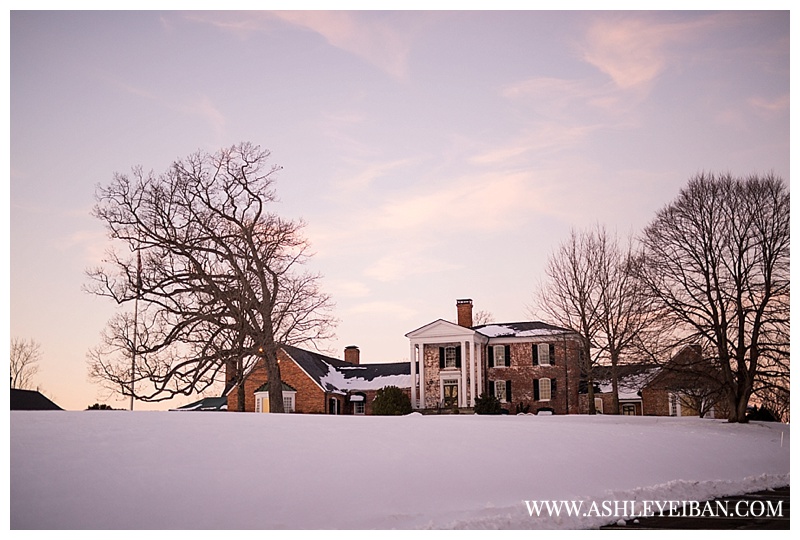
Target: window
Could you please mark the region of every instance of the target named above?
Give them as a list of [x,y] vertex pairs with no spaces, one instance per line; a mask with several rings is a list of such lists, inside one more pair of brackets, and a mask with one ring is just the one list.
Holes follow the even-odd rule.
[[506,366],[505,348],[502,344],[493,346],[493,351],[495,363],[495,366]]
[[354,402],[354,414],[357,415],[364,415],[365,413],[365,404],[362,400],[358,402]]
[[533,379],[533,385],[534,401],[549,401],[553,399],[556,394],[556,379],[554,378]]
[[625,415],[636,415],[636,409],[634,404],[627,403],[629,404],[623,404],[622,407],[622,414]]
[[444,368],[457,368],[456,361],[456,347],[445,347],[445,363]]
[[489,367],[509,367],[511,363],[510,345],[496,345],[488,347],[489,363]]
[[[270,412],[269,397],[269,392],[262,390],[255,392],[255,412],[260,413],[266,413]],[[282,396],[283,398],[284,412],[288,413],[295,412],[295,403],[296,391],[292,390],[284,390]]]
[[505,381],[494,381],[495,389],[495,395],[500,402],[506,402],[506,394],[505,390],[506,388]]
[[459,380],[443,380],[443,397],[444,407],[449,408],[458,406],[458,392]]
[[461,368],[461,350],[460,346],[444,346],[439,348],[439,369],[456,369]]
[[550,356],[550,350],[548,344],[538,344],[538,353],[539,361],[540,365],[551,365]]
[[546,366],[555,365],[555,345],[553,344],[541,343],[543,344],[533,344],[532,349],[533,365],[539,365]]
[[676,393],[670,393],[668,397],[669,401],[669,416],[680,416],[680,401]]
[[548,401],[552,398],[551,387],[551,379],[547,378],[539,379],[539,401]]

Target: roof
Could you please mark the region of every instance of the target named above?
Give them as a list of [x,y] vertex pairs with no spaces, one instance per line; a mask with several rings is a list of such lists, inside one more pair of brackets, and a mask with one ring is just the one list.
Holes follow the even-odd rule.
[[[258,387],[254,392],[258,393],[259,392],[269,392],[269,382],[265,382],[265,383]],[[283,381],[282,382],[282,391],[296,392],[297,390],[290,385]]]
[[222,411],[227,410],[227,398],[223,396],[221,397],[208,397],[200,400],[174,409],[169,409],[172,411]]
[[[653,364],[626,364],[617,366],[619,399],[638,399],[641,397],[639,393],[653,378],[660,370],[660,366]],[[593,378],[598,385],[601,393],[612,393],[611,366],[595,366],[592,370]]]
[[410,387],[410,364],[406,362],[375,364],[365,364],[355,365],[345,361],[292,346],[282,345],[281,347],[324,391],[345,393],[349,391],[377,389],[387,386]]
[[57,405],[38,391],[10,388],[10,410],[64,410]]
[[487,337],[518,337],[523,338],[547,336],[570,334],[577,334],[574,330],[560,327],[537,321],[526,321],[528,322],[495,323],[480,325],[473,327],[474,330]]

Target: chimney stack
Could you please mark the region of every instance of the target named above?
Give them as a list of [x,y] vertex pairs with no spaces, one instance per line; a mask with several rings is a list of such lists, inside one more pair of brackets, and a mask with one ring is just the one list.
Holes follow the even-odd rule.
[[472,299],[459,299],[456,301],[457,309],[457,321],[458,325],[469,328],[473,327],[473,319],[472,310],[473,308]]
[[356,346],[353,345],[345,347],[344,352],[344,361],[348,362],[354,365],[359,365],[360,361],[360,349]]

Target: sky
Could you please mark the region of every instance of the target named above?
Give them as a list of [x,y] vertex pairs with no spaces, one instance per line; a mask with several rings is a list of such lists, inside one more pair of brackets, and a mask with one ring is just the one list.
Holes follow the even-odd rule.
[[[10,529],[90,529],[99,537],[104,529],[232,529],[250,531],[250,537],[264,537],[263,529],[326,529],[339,531],[373,529],[590,529],[648,512],[671,501],[702,501],[790,485],[790,425],[762,422],[743,424],[694,417],[552,416],[407,415],[399,417],[112,411],[108,412],[12,411],[10,415]],[[734,498],[728,512],[788,516],[789,508],[772,501],[772,510]],[[546,501],[570,501],[577,513],[534,511]],[[730,538],[730,531],[703,531],[720,538]],[[519,538],[530,538],[530,533],[516,532]],[[352,532],[337,535],[353,539]]]
[[[547,258],[571,232],[601,224],[623,237],[638,234],[697,172],[774,173],[789,182],[789,11],[707,11],[390,11],[280,12],[168,11],[10,12],[10,126],[9,337],[37,340],[43,353],[35,383],[63,409],[82,409],[96,402],[128,406],[87,379],[86,355],[117,308],[112,301],[85,293],[86,270],[100,264],[110,243],[101,222],[91,216],[95,189],[137,165],[160,174],[174,161],[200,150],[212,152],[246,140],[271,151],[270,162],[283,167],[275,186],[280,200],[273,210],[285,218],[302,219],[314,254],[307,268],[323,275],[321,286],[335,301],[336,338],[319,346],[340,358],[346,345],[360,346],[362,362],[395,362],[409,359],[408,332],[439,318],[455,320],[455,299],[470,298],[498,322],[528,321]],[[187,397],[172,403],[136,404],[136,409],[165,408],[194,400]]]

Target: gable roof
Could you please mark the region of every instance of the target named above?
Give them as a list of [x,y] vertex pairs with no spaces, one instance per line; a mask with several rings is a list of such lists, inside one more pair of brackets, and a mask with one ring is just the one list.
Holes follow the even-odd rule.
[[64,410],[57,405],[38,391],[10,388],[10,410]]
[[457,336],[459,335],[470,336],[474,335],[474,330],[443,319],[438,319],[429,323],[404,335],[409,338],[437,336]]
[[[282,385],[282,392],[296,392],[297,390],[290,385],[283,381],[281,381]],[[269,392],[269,382],[266,382],[260,386],[254,391],[255,393],[262,392]]]
[[221,397],[208,397],[200,400],[174,409],[170,409],[170,411],[222,411],[227,410],[227,399],[224,395]]
[[411,387],[410,374],[410,364],[406,362],[379,364],[365,364],[355,365],[345,361],[295,347],[287,345],[280,345],[285,353],[318,385],[326,392],[332,392],[345,393],[349,391],[377,389],[390,385],[406,388]]
[[[626,364],[617,366],[618,390],[620,399],[641,399],[639,393],[659,372],[661,367],[655,364]],[[601,393],[611,393],[613,390],[611,372],[611,366],[596,366],[592,368],[593,378],[598,385]]]
[[571,334],[577,335],[575,331],[567,328],[563,328],[539,321],[525,321],[527,322],[495,323],[475,326],[473,329],[483,335],[490,338],[497,337],[515,337],[524,338]]

